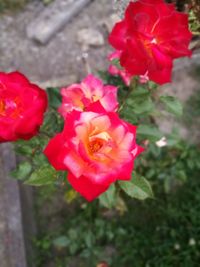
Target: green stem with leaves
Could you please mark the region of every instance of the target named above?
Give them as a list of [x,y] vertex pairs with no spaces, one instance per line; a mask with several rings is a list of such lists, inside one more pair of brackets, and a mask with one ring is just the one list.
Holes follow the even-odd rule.
[[131,80],[128,92],[127,93],[123,99],[121,104],[118,110],[118,113],[120,113],[123,109],[127,101],[127,100],[131,94],[135,89],[137,86],[137,80],[134,76]]

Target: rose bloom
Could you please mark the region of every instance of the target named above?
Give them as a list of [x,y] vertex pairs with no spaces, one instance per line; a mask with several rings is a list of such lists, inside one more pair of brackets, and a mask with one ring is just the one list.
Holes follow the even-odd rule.
[[89,201],[91,201],[102,193],[107,190],[111,183],[115,182],[117,180],[130,180],[136,156],[144,150],[136,144],[136,127],[120,119],[116,113],[112,112],[106,112],[99,103],[94,103],[87,112],[73,111],[67,115],[63,132],[56,135],[49,143],[43,152],[56,170],[67,170],[68,174],[67,178],[76,191],[77,191]]
[[30,83],[25,76],[18,72],[6,73],[0,72],[0,142],[13,141],[20,139],[24,139],[27,140],[37,134],[39,128],[43,121],[43,116],[45,111],[47,107],[47,96],[44,90],[35,85]]
[[104,86],[101,80],[90,74],[79,84],[74,84],[66,88],[61,89],[62,100],[62,104],[58,111],[59,111],[65,119],[67,113],[73,111],[71,110],[76,110],[81,111],[85,110],[93,103],[100,101],[101,105],[103,106],[105,110],[109,112],[116,111],[118,107],[117,94],[117,87],[109,85]]
[[109,37],[110,44],[121,53],[120,60],[121,65],[125,68],[127,72],[133,75],[144,75],[149,77],[149,79],[159,84],[170,82],[171,78],[171,73],[173,65],[173,60],[185,56],[190,56],[191,52],[188,48],[192,35],[188,28],[188,18],[187,14],[181,13],[175,10],[174,4],[168,4],[161,0],[138,0],[129,4],[126,10],[124,19],[115,25]]

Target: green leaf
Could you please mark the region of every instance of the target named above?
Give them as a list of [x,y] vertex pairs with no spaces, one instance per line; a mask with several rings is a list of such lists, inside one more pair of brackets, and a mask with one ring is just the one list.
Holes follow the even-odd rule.
[[119,181],[119,184],[122,190],[128,195],[134,198],[141,200],[143,200],[147,198],[153,198],[153,194],[151,186],[147,180],[143,177],[139,177],[135,175],[133,175],[132,179],[130,182],[124,181]]
[[19,164],[18,169],[12,172],[12,174],[16,179],[21,180],[25,179],[30,173],[32,169],[32,167],[30,163],[31,162],[25,161],[23,162],[22,162]]
[[120,62],[118,58],[116,58],[112,60],[111,63],[111,64],[115,66],[119,69],[123,69],[123,68],[120,64]]
[[152,113],[155,108],[155,106],[151,98],[151,94],[150,93],[146,88],[139,86],[136,88],[135,88],[133,92],[129,97],[126,102],[127,106],[131,107],[132,111],[131,113],[139,114],[143,114]]
[[[16,152],[17,153],[21,155],[27,155],[32,156],[33,149],[30,145],[29,146],[27,141],[27,143],[23,142],[20,140],[21,141],[16,141],[18,142],[14,143],[14,147]],[[30,144],[30,141],[29,142]]]
[[133,106],[133,111],[137,114],[142,114],[147,113],[145,114],[149,113],[153,112],[153,111],[155,107],[151,99],[149,98],[145,98],[147,99],[140,99],[140,101],[135,102]]
[[132,94],[131,94],[133,99],[137,98],[138,97],[143,97],[143,98],[151,95],[151,94],[148,89],[143,86],[139,85],[133,90]]
[[85,233],[85,242],[87,247],[91,249],[92,247],[93,249],[93,245],[95,242],[95,237],[92,232],[93,231],[89,230]]
[[49,184],[55,183],[57,177],[57,173],[55,169],[50,166],[43,166],[32,173],[29,179],[25,181],[25,184],[36,186],[48,185]]
[[158,89],[159,85],[157,83],[150,81],[148,81],[148,87],[151,92],[156,91]]
[[54,108],[56,109],[60,106],[61,102],[61,96],[59,88],[47,88],[47,92],[49,100],[49,105]]
[[166,107],[168,112],[170,112],[175,115],[177,116],[181,116],[183,113],[183,108],[181,102],[176,98],[172,96],[161,96],[160,99],[160,101],[164,103]]
[[161,139],[163,135],[159,130],[159,129],[154,126],[148,125],[140,125],[137,130],[137,135],[150,140],[153,141],[157,141]]
[[109,209],[113,207],[116,203],[116,189],[114,184],[112,184],[106,192],[102,194],[99,198],[100,202],[101,205]]
[[177,145],[180,141],[180,136],[179,131],[176,131],[176,129],[173,129],[171,133],[168,135],[167,136],[167,146],[171,146],[172,147]]
[[70,242],[68,238],[65,236],[61,236],[57,238],[53,241],[53,245],[57,248],[60,249],[64,248],[68,246]]

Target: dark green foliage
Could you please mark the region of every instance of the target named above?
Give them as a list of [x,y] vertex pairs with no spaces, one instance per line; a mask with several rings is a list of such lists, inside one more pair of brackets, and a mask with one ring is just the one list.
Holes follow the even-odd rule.
[[[70,213],[70,207],[64,206],[65,212],[65,222],[50,232],[45,227],[40,229],[40,234],[35,242],[36,247],[38,251],[38,267],[44,266],[50,262],[56,267],[63,266],[68,266],[71,261],[75,259],[78,260],[76,267],[81,267],[96,266],[99,261],[107,261],[111,267],[139,267],[143,266],[156,267],[160,266],[167,267],[197,267],[200,260],[200,246],[199,242],[200,236],[200,182],[199,178],[200,164],[200,151],[198,147],[189,145],[182,142],[175,142],[175,134],[174,137],[174,145],[160,149],[154,145],[150,146],[148,151],[141,157],[137,161],[136,168],[138,173],[149,179],[153,185],[155,195],[155,199],[142,202],[125,197],[127,208],[127,212],[121,216],[112,209],[108,214],[105,209],[98,205],[98,201],[91,203],[86,203],[78,200]],[[114,205],[115,209],[118,204],[117,202]],[[43,247],[47,245],[48,249]],[[46,225],[45,221],[42,222]]]
[[183,112],[183,108],[182,105],[178,99],[172,96],[161,96],[160,98],[161,102],[163,102],[165,104],[167,111],[172,113],[173,114],[177,116],[181,116]]
[[133,198],[139,199],[140,200],[144,200],[147,198],[153,198],[153,193],[150,185],[147,180],[143,177],[136,175],[138,174],[133,173],[131,181],[120,181],[118,182],[121,188],[125,193]]
[[[184,142],[179,142],[171,147],[158,148],[154,145],[150,145],[148,151],[146,151],[145,157],[141,158],[136,161],[136,168],[140,174],[144,176],[153,183],[163,185],[163,190],[167,193],[174,191],[182,185],[188,180],[193,179],[193,173],[200,171],[200,151],[199,146],[189,145]],[[157,199],[156,192],[155,194]]]
[[62,98],[60,93],[60,89],[58,88],[47,88],[48,98],[49,104],[52,108],[56,109],[60,106],[61,102],[61,98]]
[[[49,99],[49,107],[47,113],[46,111],[44,122],[38,134],[33,138],[27,142],[19,141],[15,143],[15,151],[22,157],[22,161],[18,165],[17,169],[13,173],[14,177],[19,180],[23,180],[26,184],[38,186],[50,184],[52,183],[55,184],[63,183],[63,172],[58,172],[49,164],[47,159],[43,153],[43,151],[51,137],[52,137],[58,132],[62,131],[63,127],[63,120],[57,111],[57,107],[61,104],[61,99],[58,88],[48,88],[47,91]],[[66,178],[66,172],[65,175]]]

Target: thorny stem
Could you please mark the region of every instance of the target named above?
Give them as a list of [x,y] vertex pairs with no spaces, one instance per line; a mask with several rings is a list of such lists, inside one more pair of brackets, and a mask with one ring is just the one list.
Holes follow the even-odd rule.
[[127,93],[122,101],[122,102],[118,110],[118,113],[120,113],[123,109],[125,105],[127,100],[136,87],[137,85],[137,79],[136,81],[135,77],[133,77],[130,83],[129,89]]

